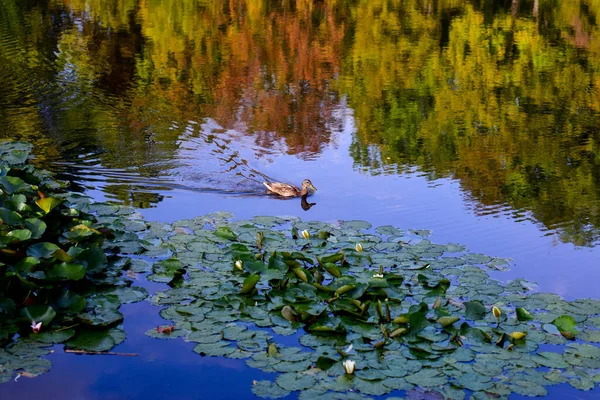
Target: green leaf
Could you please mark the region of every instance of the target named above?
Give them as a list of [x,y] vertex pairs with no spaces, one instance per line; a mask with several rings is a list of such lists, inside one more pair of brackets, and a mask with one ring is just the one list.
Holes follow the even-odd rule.
[[288,391],[283,389],[274,383],[269,381],[263,381],[265,380],[256,382],[252,387],[253,394],[259,397],[270,399],[275,399],[285,397],[291,393]]
[[0,208],[0,222],[11,225],[18,225],[22,222],[22,218],[20,214],[14,211],[4,208]]
[[72,348],[90,351],[108,351],[123,340],[124,336],[124,333],[121,329],[113,328],[114,329],[90,330],[79,331],[76,336],[67,342],[66,345]]
[[458,321],[461,318],[454,316],[445,316],[441,317],[436,321],[442,325],[442,327],[446,327],[451,325]]
[[67,289],[62,292],[60,296],[56,300],[56,304],[57,308],[69,313],[73,313],[76,314],[80,312],[85,308],[86,304],[85,298],[77,294],[72,291]]
[[316,382],[315,378],[311,375],[300,373],[291,372],[289,373],[285,373],[277,377],[276,382],[278,386],[285,390],[292,391],[300,390],[304,390],[312,387]]
[[567,315],[563,315],[553,320],[552,323],[559,331],[564,337],[571,340],[574,339],[578,332],[575,328],[577,324],[573,317]]
[[7,194],[11,194],[27,190],[31,186],[26,183],[21,179],[17,177],[8,176],[0,177],[0,185]]
[[51,267],[47,272],[47,276],[49,279],[60,280],[78,280],[82,279],[85,275],[86,267],[80,264],[62,262]]
[[7,202],[5,202],[5,205],[9,205],[12,210],[21,212],[22,211],[30,210],[30,208],[27,204],[27,198],[25,195],[21,194],[13,194]]
[[7,235],[11,242],[18,242],[25,241],[31,238],[32,234],[31,230],[25,229],[17,229],[19,230],[14,230],[9,232]]
[[34,239],[38,239],[43,235],[46,230],[47,226],[45,222],[37,218],[29,218],[25,220],[25,227],[31,231],[31,237]]
[[251,292],[252,292],[260,278],[260,276],[258,275],[253,275],[255,274],[248,276],[244,281],[242,287],[240,291],[240,294],[247,294]]
[[3,164],[12,165],[16,165],[25,163],[30,154],[30,152],[33,146],[29,143],[21,142],[2,142],[2,149],[0,149],[0,159]]
[[40,322],[44,325],[48,325],[56,316],[55,310],[51,307],[47,305],[40,304],[38,305],[30,305],[26,307],[21,310],[21,314],[27,319],[31,321]]
[[481,301],[476,300],[472,300],[464,303],[466,309],[465,314],[467,319],[475,320],[479,320],[483,318],[487,313],[486,308]]
[[517,308],[516,309],[517,319],[520,321],[526,321],[533,320],[534,318],[532,314],[524,308],[519,307]]
[[229,227],[223,226],[224,227],[219,227],[214,233],[215,235],[224,239],[231,240],[235,240],[238,238],[235,234]]
[[55,252],[61,248],[55,244],[48,242],[41,242],[31,246],[27,250],[27,255],[32,256],[38,258],[50,258],[53,254]]

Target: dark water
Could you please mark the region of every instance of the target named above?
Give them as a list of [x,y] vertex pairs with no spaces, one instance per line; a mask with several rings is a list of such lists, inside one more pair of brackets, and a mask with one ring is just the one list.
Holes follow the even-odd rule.
[[[226,209],[241,218],[257,215],[294,215],[317,220],[364,219],[372,223],[431,229],[434,241],[465,243],[470,250],[515,260],[511,271],[496,274],[500,280],[522,277],[539,283],[539,288],[569,297],[599,297],[600,265],[600,5],[592,1],[280,1],[78,0],[68,1],[0,0],[0,137],[34,142],[39,163],[93,196],[141,208],[149,220],[171,221]],[[125,311],[129,340],[117,350],[145,353],[133,361],[53,355],[54,369],[36,380],[1,386],[0,392],[19,396],[53,390],[68,398],[154,398],[157,393],[167,398],[225,398],[251,396],[248,388],[255,375],[240,361],[199,359],[185,343],[159,343],[143,336],[144,331],[160,323],[155,308],[136,304]],[[265,196],[261,183],[266,178],[297,183],[309,177],[319,190],[311,201],[317,204],[305,212],[298,200],[280,200]],[[58,384],[73,373],[80,384]],[[568,395],[556,389],[558,399]],[[148,376],[165,376],[150,382]]]

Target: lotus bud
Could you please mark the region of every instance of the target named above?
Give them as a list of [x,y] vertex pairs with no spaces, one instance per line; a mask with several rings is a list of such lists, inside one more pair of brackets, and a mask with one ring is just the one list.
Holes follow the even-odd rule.
[[36,334],[40,332],[42,326],[42,322],[41,322],[36,323],[33,319],[31,324],[32,332]]
[[352,360],[347,360],[343,362],[343,367],[345,371],[346,374],[351,375],[354,373],[356,362]]
[[243,267],[243,262],[241,260],[237,260],[235,263],[235,268],[241,271],[243,271],[242,265]]
[[303,230],[301,233],[304,238],[304,239],[309,240],[310,238],[310,234],[308,230]]
[[356,251],[360,253],[364,252],[363,251],[363,248],[361,244],[359,243],[357,243],[355,247]]

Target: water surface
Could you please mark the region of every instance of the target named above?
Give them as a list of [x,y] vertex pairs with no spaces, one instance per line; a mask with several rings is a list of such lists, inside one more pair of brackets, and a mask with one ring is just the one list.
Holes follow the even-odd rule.
[[[223,209],[243,218],[259,215],[294,215],[317,220],[362,219],[372,223],[431,229],[433,241],[464,243],[472,251],[515,260],[510,271],[496,274],[500,280],[522,277],[537,282],[540,289],[571,297],[598,297],[600,247],[600,39],[600,5],[592,1],[278,1],[74,0],[70,1],[0,0],[0,137],[27,140],[36,145],[37,162],[97,198],[139,207],[149,220],[173,221]],[[270,178],[297,184],[309,177],[319,190],[309,201],[317,204],[305,211],[298,200],[281,200],[265,195],[261,182]],[[153,343],[130,325],[128,345]],[[61,373],[81,368],[63,355]],[[167,370],[182,368],[187,361],[163,360]],[[46,377],[27,383],[34,391],[49,384]],[[102,399],[118,395],[98,382]],[[137,378],[121,374],[105,379],[120,382]],[[245,371],[242,393],[251,380]],[[142,322],[134,311],[125,318]],[[30,390],[20,383],[9,390]],[[153,319],[146,309],[146,326]],[[163,355],[172,350],[160,347]]]

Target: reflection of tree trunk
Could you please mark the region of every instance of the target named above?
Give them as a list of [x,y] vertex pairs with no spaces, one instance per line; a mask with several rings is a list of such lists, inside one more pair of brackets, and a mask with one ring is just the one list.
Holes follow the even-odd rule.
[[534,0],[533,9],[533,16],[537,18],[538,14],[539,2],[539,0]]
[[519,0],[512,0],[511,11],[511,15],[514,21],[515,17],[516,19],[519,4]]

